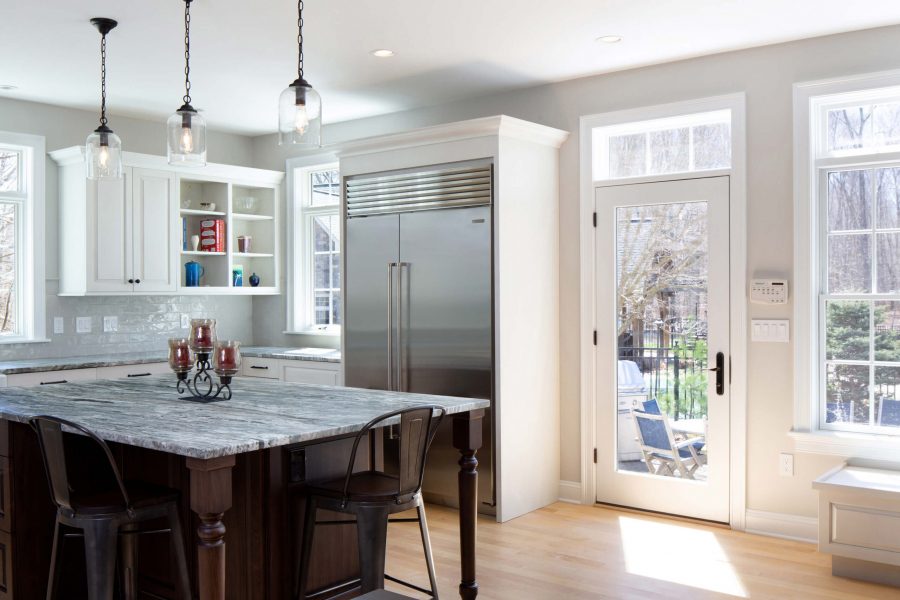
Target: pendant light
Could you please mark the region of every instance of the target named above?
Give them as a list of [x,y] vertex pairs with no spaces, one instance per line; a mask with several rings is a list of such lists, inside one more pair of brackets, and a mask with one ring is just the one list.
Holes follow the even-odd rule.
[[279,145],[291,144],[309,147],[321,147],[321,100],[319,95],[304,78],[303,51],[303,0],[298,0],[298,77],[281,94],[279,100]]
[[190,85],[190,5],[193,0],[185,0],[185,15],[184,19],[185,27],[185,94],[183,98],[184,104],[167,120],[167,154],[169,164],[188,166],[205,166],[207,153],[206,138],[206,126],[205,121],[191,105]]
[[106,110],[106,35],[117,26],[117,21],[106,18],[93,18],[90,22],[101,33],[101,100],[100,125],[87,138],[85,146],[86,154],[86,177],[91,180],[108,179],[120,179],[123,175],[122,153],[121,140],[107,125]]

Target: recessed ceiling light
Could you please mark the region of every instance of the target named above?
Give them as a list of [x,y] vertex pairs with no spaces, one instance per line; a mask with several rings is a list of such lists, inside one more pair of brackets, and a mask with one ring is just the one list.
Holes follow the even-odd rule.
[[376,57],[382,58],[386,58],[393,57],[395,54],[393,50],[387,49],[377,49],[371,51],[371,54]]
[[0,84],[0,91],[10,91],[18,89],[17,86],[9,84]]
[[602,35],[604,36],[597,37],[595,41],[610,44],[621,42],[623,39],[623,37],[618,35]]

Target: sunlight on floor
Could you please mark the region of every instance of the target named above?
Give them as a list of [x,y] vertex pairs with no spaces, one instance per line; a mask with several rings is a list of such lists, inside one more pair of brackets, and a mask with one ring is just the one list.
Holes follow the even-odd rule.
[[676,525],[619,516],[619,523],[627,573],[744,598],[749,596],[735,570],[712,532]]

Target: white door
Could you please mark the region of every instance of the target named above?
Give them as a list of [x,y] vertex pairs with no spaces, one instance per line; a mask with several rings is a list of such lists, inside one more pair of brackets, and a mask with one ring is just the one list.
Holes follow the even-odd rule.
[[173,243],[178,239],[177,232],[178,226],[174,173],[134,168],[131,180],[131,199],[134,288],[135,292],[175,292],[177,263]]
[[87,232],[88,240],[87,257],[88,269],[86,286],[88,292],[132,292],[133,286],[129,281],[132,277],[130,229],[130,212],[127,207],[128,202],[125,191],[125,185],[129,184],[130,169],[123,180],[105,179],[95,181],[87,180]]
[[596,230],[597,416],[597,500],[601,502],[722,522],[729,520],[729,331],[729,177],[717,177],[599,187],[595,188]]

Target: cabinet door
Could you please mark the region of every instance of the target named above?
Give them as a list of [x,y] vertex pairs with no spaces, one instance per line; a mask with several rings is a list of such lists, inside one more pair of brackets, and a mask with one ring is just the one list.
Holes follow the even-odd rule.
[[131,212],[132,216],[134,291],[139,292],[164,292],[175,291],[176,283],[176,265],[173,244],[177,227],[175,188],[175,173],[134,168],[131,183]]
[[88,292],[131,292],[133,287],[129,280],[133,278],[132,273],[130,229],[131,219],[125,187],[129,182],[130,173],[126,172],[124,180],[103,180],[87,182],[87,264],[88,272],[86,286]]

